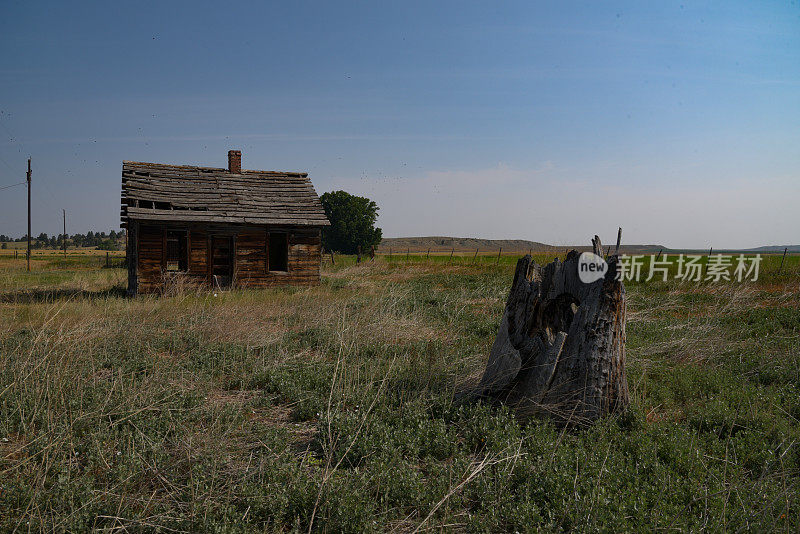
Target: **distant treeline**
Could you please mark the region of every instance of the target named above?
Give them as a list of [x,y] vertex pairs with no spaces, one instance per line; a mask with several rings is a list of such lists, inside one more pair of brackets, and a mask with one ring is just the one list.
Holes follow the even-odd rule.
[[[110,232],[94,232],[90,231],[85,234],[76,233],[71,235],[67,233],[66,238],[68,247],[94,247],[101,250],[118,250],[120,247],[119,240],[125,238],[124,230],[118,231],[111,230]],[[59,249],[63,248],[64,242],[64,234],[49,236],[45,233],[41,233],[34,238],[31,247],[37,249],[49,248],[54,249]],[[27,234],[15,239],[0,233],[0,248],[7,248],[6,242],[27,242]]]

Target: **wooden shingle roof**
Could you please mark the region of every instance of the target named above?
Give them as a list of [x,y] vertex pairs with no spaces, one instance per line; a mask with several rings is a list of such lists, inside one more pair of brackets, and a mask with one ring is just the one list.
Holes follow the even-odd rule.
[[240,174],[232,174],[226,169],[124,161],[122,172],[122,204],[121,209],[122,227],[127,226],[127,220],[194,222],[209,222],[282,225],[325,226],[329,224],[318,196],[306,173],[243,170]]

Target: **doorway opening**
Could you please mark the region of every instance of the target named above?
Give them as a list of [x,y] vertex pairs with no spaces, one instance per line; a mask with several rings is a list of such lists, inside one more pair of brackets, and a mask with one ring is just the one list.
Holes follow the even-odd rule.
[[284,232],[269,232],[269,262],[268,267],[270,272],[284,272],[288,271],[288,234]]
[[233,273],[232,237],[225,237],[213,236],[211,242],[211,268],[212,280],[214,287],[225,288],[230,287],[232,283]]

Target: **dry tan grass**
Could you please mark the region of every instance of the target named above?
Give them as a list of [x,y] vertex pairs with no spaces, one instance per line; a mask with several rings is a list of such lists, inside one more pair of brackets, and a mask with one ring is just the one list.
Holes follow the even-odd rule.
[[[628,321],[633,324],[659,321],[668,316],[670,320],[662,327],[668,331],[668,340],[653,342],[636,350],[636,357],[645,363],[650,356],[668,354],[677,361],[688,363],[709,363],[725,351],[746,350],[748,342],[730,340],[717,323],[719,318],[744,313],[755,308],[790,308],[800,306],[800,292],[788,285],[724,284],[697,285],[681,284],[660,293],[655,297],[647,297],[641,293],[636,293],[629,301]],[[699,300],[695,303],[686,305],[686,296],[696,296]]]
[[[380,260],[331,272],[319,288],[210,292],[179,286],[164,297],[121,298],[117,295],[78,294],[34,302],[4,302],[0,307],[0,338],[6,342],[0,361],[4,374],[0,400],[14,406],[4,423],[22,429],[0,436],[0,470],[13,483],[32,488],[13,518],[54,530],[76,528],[69,518],[101,500],[107,530],[154,530],[158,525],[201,530],[206,513],[242,521],[255,515],[256,504],[294,484],[286,499],[303,495],[304,531],[313,502],[319,530],[329,528],[332,512],[325,504],[343,491],[361,492],[359,499],[375,500],[372,485],[384,472],[368,471],[369,451],[363,464],[340,463],[359,437],[382,425],[391,431],[409,402],[450,397],[451,384],[475,382],[481,375],[493,336],[488,325],[499,318],[507,289],[495,271],[482,282],[471,276],[461,281],[438,277],[490,272],[486,266],[418,264],[397,267]],[[788,287],[690,287],[677,285],[652,293],[632,287],[628,318],[632,327],[656,324],[668,334],[638,349],[631,359],[644,368],[649,357],[664,367],[709,362],[708,371],[714,373],[713,354],[735,345],[711,318],[740,313],[754,300],[763,306],[794,306],[799,296]],[[374,517],[376,529],[465,530],[471,518],[457,495],[477,485],[513,482],[495,471],[525,459],[516,449],[480,450],[458,448],[451,458],[412,457],[407,471],[429,462],[436,469],[467,460],[442,490],[411,510],[383,509]],[[417,405],[414,417],[405,421],[397,447],[422,422],[417,441],[444,423],[459,442],[475,431],[488,441],[514,431],[514,424],[489,431],[497,413],[446,423]],[[124,271],[114,278],[104,272],[79,274],[51,286],[97,292],[124,281]],[[550,458],[555,477],[537,461],[524,467],[561,491],[558,480],[578,478],[571,458],[556,458],[555,450]],[[661,421],[684,421],[684,411],[658,402],[644,404],[648,426],[663,428]],[[86,481],[88,490],[77,487],[75,503],[51,504],[60,495],[52,475],[56,467],[64,481]],[[605,459],[599,458],[596,488],[601,486],[600,475],[620,472],[635,484],[639,479],[618,464],[604,471]],[[291,471],[288,479],[252,476],[276,465]],[[541,446],[572,442],[576,436],[543,434]],[[425,491],[438,482],[424,466],[418,473]],[[338,415],[354,423],[351,427],[326,424]],[[234,518],[223,513],[252,497]],[[373,440],[397,439],[391,432],[374,434]],[[571,443],[591,456],[594,440],[587,446]],[[292,518],[274,528],[290,531]],[[625,439],[629,432],[613,432],[613,440]],[[412,506],[415,495],[394,506]],[[317,396],[299,417],[304,401]],[[592,497],[575,486],[576,497]],[[658,378],[648,376],[642,390]],[[494,495],[481,488],[476,495]],[[697,302],[686,298],[697,291]]]

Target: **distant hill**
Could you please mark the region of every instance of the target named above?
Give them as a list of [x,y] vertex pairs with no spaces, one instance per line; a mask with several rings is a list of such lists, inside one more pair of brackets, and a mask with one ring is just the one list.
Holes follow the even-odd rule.
[[498,250],[501,246],[504,251],[526,251],[531,250],[542,253],[556,248],[539,242],[524,240],[497,240],[473,238],[434,236],[427,237],[412,237],[384,238],[380,245],[380,250],[384,252],[391,248],[397,251],[404,250],[409,250],[413,252],[425,251],[429,248],[433,250],[447,250],[465,251],[478,249],[487,250]]
[[[800,245],[773,245],[742,249],[713,248],[713,253],[732,254],[737,254],[741,253],[750,254],[782,254],[786,248],[788,254],[795,254],[800,253]],[[674,254],[675,253],[704,254],[708,253],[709,249],[664,249],[664,253]]]
[[750,249],[743,250],[743,252],[752,252],[777,253],[783,253],[784,249],[788,249],[786,253],[800,253],[800,245],[776,245],[772,246],[766,246],[758,247]]
[[[576,249],[580,251],[591,250],[591,246],[587,242],[586,246],[555,246],[539,242],[526,240],[502,240],[474,238],[435,236],[411,237],[383,238],[379,248],[380,252],[387,252],[390,248],[397,252],[409,250],[413,252],[434,251],[443,251],[455,249],[456,252],[474,251],[476,249],[483,251],[496,251],[502,248],[504,252],[526,252],[530,251],[538,253],[553,252],[562,252],[567,249]],[[656,252],[664,247],[657,245],[622,245],[621,251],[626,253],[639,252]],[[606,243],[606,246],[613,245],[613,243]]]
[[[590,244],[556,246],[534,241],[524,240],[499,240],[489,239],[439,236],[429,236],[425,237],[411,237],[383,238],[378,251],[388,253],[390,248],[397,253],[408,250],[412,252],[425,252],[429,249],[433,252],[448,252],[453,249],[457,252],[473,251],[478,248],[481,252],[498,251],[501,247],[504,253],[519,253],[531,251],[535,253],[542,253],[553,252],[562,253],[568,249],[575,249],[582,252],[591,250]],[[706,253],[708,249],[671,249],[658,244],[624,244],[619,248],[623,254],[656,254],[660,251],[666,254],[687,253]],[[783,253],[784,249],[788,249],[788,253],[800,253],[800,245],[774,245],[745,249],[720,249],[714,248],[714,252],[725,253]],[[614,243],[604,243],[604,248],[613,247]]]

